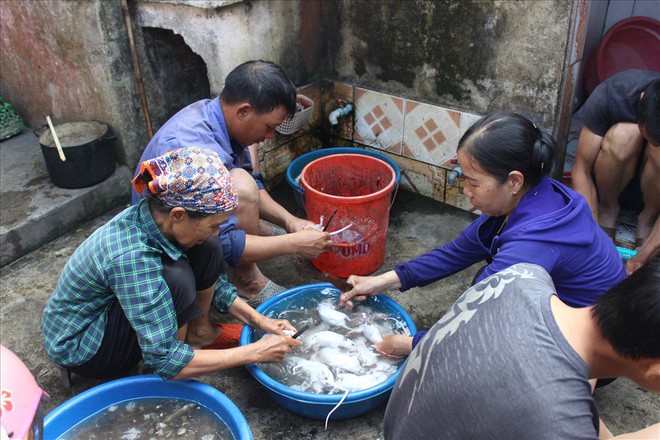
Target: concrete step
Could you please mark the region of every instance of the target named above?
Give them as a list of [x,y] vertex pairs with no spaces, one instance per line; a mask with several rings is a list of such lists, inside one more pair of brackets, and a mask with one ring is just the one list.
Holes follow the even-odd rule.
[[118,164],[113,174],[101,183],[87,188],[75,189],[67,189],[56,187],[50,180],[38,139],[31,130],[27,129],[20,134],[0,142],[0,268],[12,262],[58,237],[74,229],[83,223],[122,204],[130,204],[130,181],[133,172],[126,166]]

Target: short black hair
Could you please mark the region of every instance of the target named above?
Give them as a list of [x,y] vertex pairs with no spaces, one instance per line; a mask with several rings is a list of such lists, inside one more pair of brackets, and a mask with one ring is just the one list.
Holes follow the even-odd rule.
[[473,124],[460,139],[457,150],[464,149],[478,164],[481,168],[501,183],[506,181],[510,172],[516,170],[521,172],[525,179],[525,186],[530,187],[537,185],[543,177],[551,173],[555,165],[557,153],[557,146],[553,137],[545,130],[538,128],[531,120],[519,114],[510,112],[496,112],[483,117]]
[[660,255],[657,255],[623,281],[614,286],[596,300],[592,308],[591,313],[602,335],[613,347],[618,354],[628,359],[637,360],[641,358],[651,358],[660,359]]
[[296,90],[295,86],[282,67],[270,61],[252,60],[241,64],[232,70],[226,77],[224,87],[220,95],[221,100],[229,104],[235,104],[241,102],[248,102],[253,108],[257,114],[269,113],[281,106],[285,108],[289,116],[294,116],[296,109]]
[[637,108],[637,123],[644,127],[654,143],[660,142],[660,77],[652,82],[645,88],[644,93],[639,102]]

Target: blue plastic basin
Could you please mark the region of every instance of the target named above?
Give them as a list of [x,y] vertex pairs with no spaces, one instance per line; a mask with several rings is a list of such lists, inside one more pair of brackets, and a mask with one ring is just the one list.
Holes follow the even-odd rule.
[[377,158],[382,160],[388,164],[394,169],[396,182],[395,189],[399,186],[401,175],[400,168],[397,163],[387,156],[378,152],[361,148],[347,147],[334,147],[332,148],[326,148],[312,151],[302,155],[292,161],[287,169],[287,180],[292,189],[296,202],[301,209],[305,210],[304,204],[302,198],[302,189],[296,180],[299,176],[305,166],[314,160],[322,157],[337,154],[361,154]]
[[[266,390],[276,403],[288,410],[299,415],[315,419],[324,420],[341,399],[344,394],[319,394],[295,390],[273,379],[264,372],[255,364],[247,364],[247,369],[252,375]],[[335,420],[359,416],[376,408],[387,401],[403,362],[397,371],[385,381],[373,387],[363,390],[349,393],[343,403],[332,414],[330,419]],[[338,296],[339,292],[331,283],[317,283],[296,287],[282,292],[272,297],[257,308],[260,313],[269,316],[269,311],[278,310],[277,306],[282,300],[287,300],[317,292],[322,289],[329,288],[337,291]],[[390,310],[392,315],[404,321],[413,335],[417,331],[413,321],[401,306],[391,299],[379,293],[376,297],[371,297],[368,301],[377,301]],[[249,326],[244,326],[240,339],[240,345],[246,345],[258,339],[262,336]]]
[[156,375],[144,375],[123,378],[99,385],[88,390],[63,403],[46,416],[44,422],[44,439],[57,439],[79,423],[111,406],[127,401],[145,398],[155,398],[178,399],[194,402],[205,407],[217,415],[227,426],[235,439],[253,439],[252,433],[244,416],[235,404],[221,392],[209,385],[192,379],[165,381]]

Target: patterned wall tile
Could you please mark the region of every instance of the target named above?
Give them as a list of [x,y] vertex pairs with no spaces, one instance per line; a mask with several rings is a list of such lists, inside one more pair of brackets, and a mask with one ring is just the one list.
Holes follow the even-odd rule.
[[471,126],[478,120],[483,116],[463,112],[462,114],[461,112],[460,133],[459,140],[467,130]]
[[405,118],[403,142],[403,155],[431,164],[439,165],[454,156],[460,135],[460,124],[461,116],[459,112],[410,100],[405,102]]
[[[450,161],[455,157],[458,140],[473,123],[482,116],[447,109],[360,88],[342,82],[321,81],[299,88],[299,92],[313,99],[315,103],[314,113],[307,127],[289,136],[278,134],[273,140],[261,142],[258,153],[263,173],[269,188],[282,182],[291,161],[306,152],[321,148],[323,144],[317,133],[321,128],[325,133],[324,141],[333,146],[353,146],[371,148],[390,157],[398,163],[401,169],[401,187],[419,194],[477,214],[462,190],[460,180],[457,186],[447,186],[447,175],[456,165]],[[337,98],[354,103],[355,111],[348,117],[342,117],[336,126],[330,127],[327,115],[337,107]]]
[[404,99],[360,88],[355,88],[355,127],[354,140],[380,150],[390,151],[395,154],[400,154],[401,150],[403,131],[404,112],[403,107]]
[[410,191],[439,201],[444,202],[444,188],[446,179],[445,175],[446,171],[442,168],[421,162],[401,156],[388,155],[398,164],[401,169],[401,177],[400,186],[405,189]]

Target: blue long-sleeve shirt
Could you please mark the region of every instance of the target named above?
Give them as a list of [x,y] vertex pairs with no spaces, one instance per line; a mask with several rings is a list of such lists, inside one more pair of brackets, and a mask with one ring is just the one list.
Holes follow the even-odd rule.
[[[249,150],[243,145],[230,139],[222,109],[218,97],[214,99],[204,99],[191,104],[181,110],[173,116],[158,130],[145,149],[140,159],[139,163],[162,155],[170,151],[191,146],[210,149],[216,152],[220,157],[227,169],[242,168],[252,174],[253,167]],[[132,188],[132,203],[136,204],[141,198]],[[259,176],[254,176],[259,189],[265,189],[264,184]],[[139,165],[134,174],[139,171]]]
[[566,186],[549,178],[545,178],[526,193],[512,213],[500,234],[495,233],[504,220],[500,217],[481,216],[471,224],[453,241],[405,263],[397,264],[394,269],[402,283],[402,291],[418,286],[423,286],[455,273],[481,261],[492,259],[477,279],[479,281],[514,264],[525,262],[540,265],[550,274],[556,287],[558,296],[566,303],[575,307],[590,306],[603,292],[627,277],[625,267],[612,240],[597,225],[584,198]]

